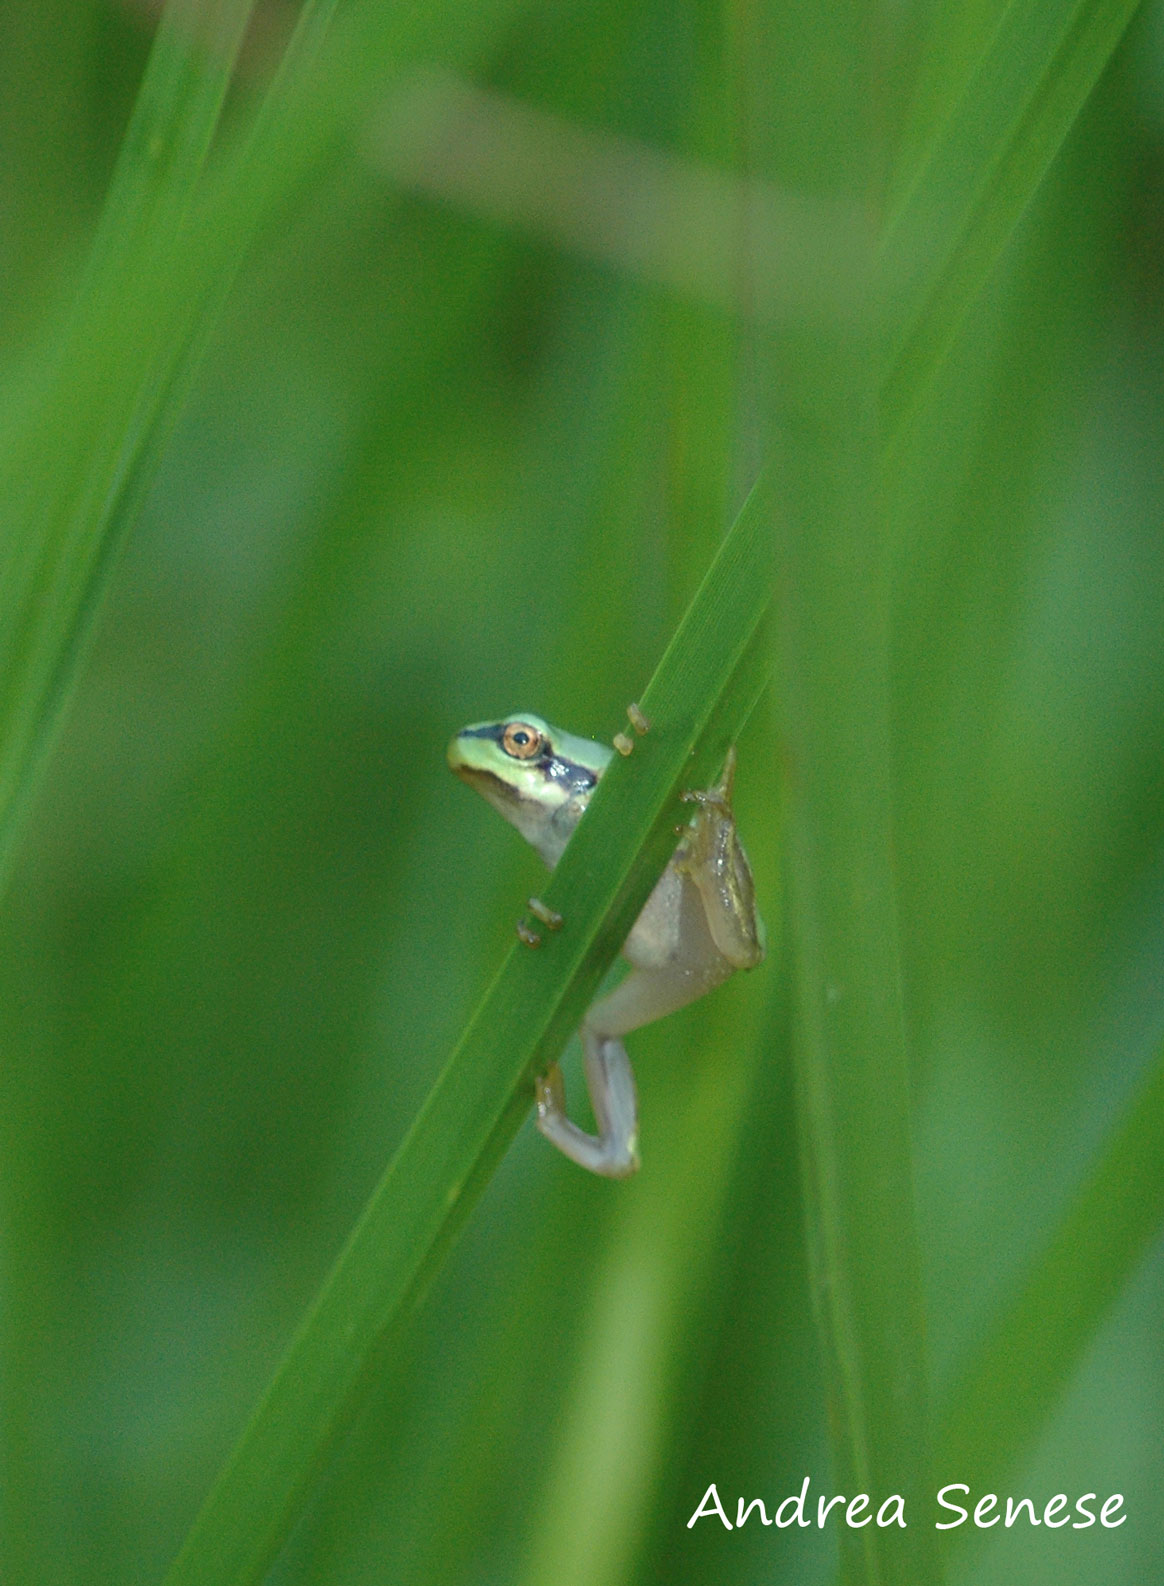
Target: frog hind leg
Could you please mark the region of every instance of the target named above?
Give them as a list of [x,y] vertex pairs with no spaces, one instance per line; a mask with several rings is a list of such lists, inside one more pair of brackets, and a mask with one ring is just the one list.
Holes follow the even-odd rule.
[[564,1086],[559,1066],[555,1063],[536,1083],[537,1125],[542,1134],[566,1156],[585,1169],[605,1177],[624,1179],[639,1168],[637,1104],[633,1074],[627,1053],[620,1039],[602,1036],[585,1024],[581,1031],[587,1084],[599,1132],[592,1136],[571,1121],[566,1113]]
[[568,1119],[561,1073],[555,1064],[537,1083],[537,1122],[542,1134],[578,1165],[605,1177],[627,1177],[639,1167],[637,1105],[632,1069],[621,1037],[698,999],[737,969],[751,967],[764,956],[763,927],[755,910],[751,871],[735,832],[730,803],[736,756],[731,750],[719,784],[707,792],[686,795],[701,808],[680,849],[653,892],[623,949],[632,969],[621,984],[589,1009],[581,1028],[587,1084],[599,1132],[591,1136]]
[[555,1064],[537,1084],[538,1126],[542,1133],[569,1158],[590,1171],[612,1178],[627,1177],[639,1168],[637,1102],[632,1067],[621,1036],[686,1004],[723,975],[717,967],[707,978],[682,963],[633,968],[613,992],[590,1008],[580,1030],[586,1079],[598,1133],[591,1136],[567,1118],[561,1073]]
[[[587,1133],[567,1118],[561,1073],[555,1064],[537,1083],[537,1124],[543,1135],[569,1158],[588,1170],[609,1177],[627,1177],[639,1167],[637,1102],[631,1065],[621,1037],[684,1005],[705,990],[729,968],[706,949],[712,946],[698,914],[698,893],[681,877],[670,872],[660,884],[655,910],[668,920],[681,907],[696,908],[695,931],[704,930],[698,969],[675,952],[670,941],[661,941],[649,923],[636,927],[624,950],[632,964],[631,971],[613,991],[590,1007],[580,1028],[587,1085],[598,1129],[596,1136]],[[649,904],[643,919],[649,922],[653,910]]]
[[710,790],[685,792],[682,799],[699,805],[698,813],[675,859],[676,868],[690,880],[700,893],[708,929],[718,951],[733,969],[750,969],[763,960],[766,950],[766,934],[756,906],[754,883],[748,859],[738,838],[731,802],[736,760],[735,746],[730,749],[720,782]]

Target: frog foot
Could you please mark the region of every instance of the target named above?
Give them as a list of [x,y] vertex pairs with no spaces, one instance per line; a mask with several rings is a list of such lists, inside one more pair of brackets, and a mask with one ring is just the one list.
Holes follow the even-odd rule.
[[682,802],[695,803],[703,807],[715,809],[729,815],[732,809],[732,795],[737,757],[735,745],[729,747],[719,782],[710,789],[684,789],[679,795]]
[[530,912],[550,930],[559,930],[563,923],[563,916],[544,903],[537,896],[532,896],[527,900]]

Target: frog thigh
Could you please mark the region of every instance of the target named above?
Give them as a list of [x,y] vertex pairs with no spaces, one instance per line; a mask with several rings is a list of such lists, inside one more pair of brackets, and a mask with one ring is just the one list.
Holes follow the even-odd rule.
[[694,825],[681,862],[684,874],[700,895],[706,923],[716,947],[733,969],[750,969],[763,960],[766,949],[764,925],[756,909],[754,884],[750,864],[739,840],[731,814],[724,815],[713,809],[702,810]]
[[583,1024],[603,1037],[621,1035],[656,1020],[704,995],[732,973],[733,966],[718,950],[709,930],[700,893],[688,877],[666,871],[627,941],[624,952],[633,969],[610,994],[589,1008]]
[[664,967],[681,953],[684,930],[690,911],[693,894],[690,882],[670,863],[654,888],[624,943],[622,954],[634,968],[647,970]]

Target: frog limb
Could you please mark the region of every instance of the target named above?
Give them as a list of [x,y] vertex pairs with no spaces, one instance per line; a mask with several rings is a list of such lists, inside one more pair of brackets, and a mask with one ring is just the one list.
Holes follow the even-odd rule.
[[546,1138],[578,1165],[607,1177],[627,1177],[639,1168],[637,1106],[632,1068],[621,1037],[693,1001],[731,975],[735,966],[721,954],[706,921],[704,901],[694,878],[672,866],[661,877],[623,950],[632,967],[620,984],[588,1010],[580,1029],[587,1086],[599,1133],[592,1136],[568,1119],[562,1077],[555,1064],[537,1083],[537,1125]]
[[699,808],[672,861],[651,894],[623,949],[632,969],[620,984],[588,1010],[581,1028],[587,1084],[599,1132],[590,1136],[567,1118],[561,1073],[555,1066],[538,1085],[538,1127],[549,1140],[580,1166],[609,1177],[626,1177],[639,1166],[637,1109],[632,1070],[621,1038],[702,996],[740,968],[753,967],[764,955],[762,932],[755,914],[751,873],[736,836],[730,800],[735,763],[734,751],[729,754],[720,782],[712,789],[686,795]]
[[528,900],[528,906],[532,914],[550,929],[555,930],[560,929],[563,923],[563,915],[550,908],[536,896],[531,896]]
[[629,1176],[639,1168],[636,1096],[632,1069],[625,1049],[619,1040],[602,1038],[584,1024],[581,1031],[587,1084],[599,1132],[592,1136],[573,1123],[566,1114],[565,1090],[560,1069],[555,1063],[536,1081],[537,1125],[544,1137],[578,1165],[601,1176],[620,1178]]
[[731,802],[737,754],[733,744],[729,750],[719,783],[710,790],[687,790],[681,796],[684,801],[697,803],[700,808],[673,860],[673,866],[692,881],[702,898],[705,920],[715,946],[732,970],[753,968],[765,957],[766,941],[763,923],[756,910],[754,884],[750,868],[738,839]]

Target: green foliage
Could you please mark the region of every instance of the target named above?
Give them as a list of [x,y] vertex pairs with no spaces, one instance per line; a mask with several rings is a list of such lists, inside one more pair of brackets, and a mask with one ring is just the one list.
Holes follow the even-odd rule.
[[[1159,172],[1164,166],[1157,18],[1120,46],[1128,4],[821,6],[436,4],[257,4],[169,5],[152,42],[146,8],[110,0],[18,2],[0,20],[4,297],[0,322],[0,754],[3,1304],[0,1308],[0,1578],[8,1585],[162,1580],[223,1469],[173,1580],[255,1580],[294,1522],[269,1578],[291,1583],[797,1582],[1136,1583],[1159,1575],[1161,1080],[1162,624]],[[766,966],[630,1041],[642,1098],[644,1171],[625,1185],[594,1181],[555,1155],[526,1123],[528,1073],[568,1035],[666,852],[677,787],[706,780],[739,732],[738,811],[772,938]],[[518,839],[447,775],[442,748],[462,722],[522,706],[604,739],[642,697],[654,728],[612,772],[550,889]],[[933,1531],[935,1487],[951,1481],[1015,1495],[1122,1491],[1130,1520],[1118,1530]],[[808,1476],[820,1492],[906,1492],[909,1531],[686,1525],[706,1488],[775,1506]],[[569,927],[535,954],[512,948],[512,923],[533,890],[562,906]],[[776,635],[757,627],[775,588]]]

